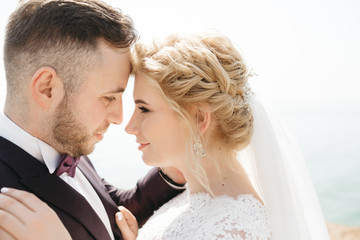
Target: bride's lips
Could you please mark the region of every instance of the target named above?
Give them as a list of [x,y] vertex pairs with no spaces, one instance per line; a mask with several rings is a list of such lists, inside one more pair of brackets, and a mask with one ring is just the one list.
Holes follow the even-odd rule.
[[140,151],[148,145],[150,144],[148,143],[139,143],[138,150],[140,150]]

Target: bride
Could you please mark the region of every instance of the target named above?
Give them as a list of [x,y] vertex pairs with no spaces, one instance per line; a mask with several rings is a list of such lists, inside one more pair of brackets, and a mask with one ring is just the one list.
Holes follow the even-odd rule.
[[[240,54],[225,36],[218,34],[208,34],[186,37],[170,36],[162,42],[157,41],[150,44],[137,44],[134,51],[133,64],[135,75],[134,100],[137,107],[126,129],[128,133],[135,135],[143,153],[143,159],[146,164],[163,167],[174,166],[183,173],[189,189],[157,210],[140,231],[137,239],[317,239],[328,239],[328,235],[316,195],[306,169],[304,162],[293,141],[282,125],[263,108],[250,89],[248,82],[249,73]],[[127,224],[133,227],[135,224],[127,211],[122,211],[124,218],[119,216],[118,224],[123,233],[131,239],[136,237],[136,228],[131,231]]]
[[[187,181],[187,190],[161,207],[138,232],[136,220],[129,211],[121,207],[116,216],[117,223],[125,239],[237,239],[316,240],[329,239],[320,207],[303,159],[292,137],[278,120],[267,111],[252,92],[248,83],[249,73],[240,54],[226,37],[220,34],[205,34],[187,37],[171,36],[161,41],[157,41],[150,44],[137,43],[133,55],[133,69],[135,76],[134,99],[136,106],[134,113],[126,129],[128,133],[135,135],[144,162],[149,165],[164,167],[174,166],[181,171]],[[8,192],[10,196],[17,192],[13,190]]]

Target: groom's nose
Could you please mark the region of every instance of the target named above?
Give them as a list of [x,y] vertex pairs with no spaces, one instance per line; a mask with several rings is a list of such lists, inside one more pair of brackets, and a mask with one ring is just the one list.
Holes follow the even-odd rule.
[[116,104],[114,104],[108,109],[107,118],[107,122],[111,124],[115,124],[118,125],[122,123],[123,119],[123,111],[122,100],[118,100],[117,99]]

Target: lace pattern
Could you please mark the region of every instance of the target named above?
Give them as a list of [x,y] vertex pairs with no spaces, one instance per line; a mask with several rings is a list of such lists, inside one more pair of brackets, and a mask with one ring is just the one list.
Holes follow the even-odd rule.
[[148,221],[139,232],[138,239],[142,240],[147,239],[169,239],[173,240],[188,239],[207,239],[205,240],[217,239],[266,240],[271,239],[271,234],[269,220],[269,213],[261,203],[251,195],[240,195],[235,198],[224,196],[211,197],[210,195],[204,193],[190,194],[188,190],[170,201],[159,209]]

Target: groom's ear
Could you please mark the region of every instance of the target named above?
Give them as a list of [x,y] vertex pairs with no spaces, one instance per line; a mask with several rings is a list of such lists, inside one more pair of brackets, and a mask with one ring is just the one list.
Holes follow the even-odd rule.
[[48,109],[55,103],[57,102],[56,100],[63,95],[63,85],[61,80],[58,76],[56,72],[53,68],[44,66],[38,69],[33,76],[31,80],[31,84],[30,86],[31,90],[31,94],[34,100],[41,108]]

